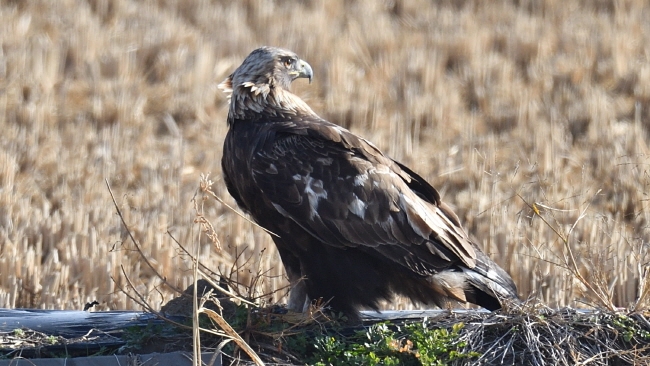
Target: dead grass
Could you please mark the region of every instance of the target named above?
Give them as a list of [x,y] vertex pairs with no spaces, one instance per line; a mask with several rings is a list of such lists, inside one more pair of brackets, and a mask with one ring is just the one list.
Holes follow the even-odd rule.
[[[121,267],[152,305],[160,305],[172,296],[129,243],[103,181],[109,181],[127,224],[147,257],[166,280],[183,289],[192,282],[192,261],[178,253],[172,237],[184,245],[197,244],[201,262],[212,268],[230,268],[234,260],[246,260],[258,267],[240,273],[241,284],[260,270],[269,272],[259,290],[269,293],[285,285],[279,259],[268,235],[214,200],[203,207],[222,244],[221,252],[194,225],[193,197],[201,173],[212,173],[215,193],[234,206],[220,178],[221,144],[226,131],[226,98],[215,87],[255,47],[266,44],[294,49],[315,68],[314,84],[296,83],[294,90],[320,114],[364,136],[429,179],[455,207],[470,232],[513,277],[523,297],[533,296],[552,307],[597,301],[565,266],[568,247],[573,252],[579,274],[606,291],[613,305],[628,307],[648,288],[650,160],[650,22],[650,8],[642,0],[598,1],[439,2],[311,1],[298,3],[279,1],[43,1],[5,1],[0,9],[0,306],[77,309],[96,298],[108,309],[131,309],[138,305],[116,289],[126,286]],[[411,307],[402,301],[394,307]]]

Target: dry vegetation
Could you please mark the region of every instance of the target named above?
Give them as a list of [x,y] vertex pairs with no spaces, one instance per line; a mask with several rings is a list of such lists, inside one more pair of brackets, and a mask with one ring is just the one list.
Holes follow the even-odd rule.
[[[38,0],[0,2],[0,307],[78,308],[97,298],[105,309],[135,309],[138,305],[116,289],[126,284],[121,268],[153,305],[160,305],[172,295],[133,249],[110,198],[105,180],[110,184],[125,219],[149,260],[166,279],[184,289],[192,280],[191,261],[179,252],[173,238],[187,247],[198,244],[202,263],[212,268],[230,268],[233,261],[248,261],[250,270],[239,273],[242,284],[269,270],[259,291],[270,292],[285,285],[279,259],[268,235],[214,200],[206,203],[203,210],[222,240],[220,252],[194,223],[193,201],[201,173],[211,173],[216,194],[233,205],[220,177],[221,144],[226,131],[226,99],[216,87],[254,47],[266,44],[292,48],[315,68],[315,83],[297,82],[294,88],[319,114],[364,136],[429,179],[455,207],[471,233],[518,284],[522,298],[531,296],[552,307],[596,302],[601,305],[631,306],[648,288],[650,194],[650,9],[643,0],[597,1],[302,1],[222,1]],[[581,275],[600,293],[600,299],[579,280]],[[575,274],[565,268],[572,265],[569,249],[575,259]],[[270,301],[284,301],[279,292]]]

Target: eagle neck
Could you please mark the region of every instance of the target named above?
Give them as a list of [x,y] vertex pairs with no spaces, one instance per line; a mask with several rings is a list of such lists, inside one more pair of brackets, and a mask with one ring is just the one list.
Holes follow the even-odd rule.
[[234,121],[239,120],[251,122],[286,119],[290,120],[299,117],[318,117],[308,105],[299,97],[287,90],[278,87],[270,88],[269,93],[257,93],[248,88],[242,88],[232,93],[228,119],[228,124],[231,125]]

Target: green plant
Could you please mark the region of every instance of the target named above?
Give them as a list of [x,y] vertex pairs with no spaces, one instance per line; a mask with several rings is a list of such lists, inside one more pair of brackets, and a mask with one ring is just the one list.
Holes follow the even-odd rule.
[[650,341],[650,333],[647,329],[642,329],[639,323],[630,317],[623,314],[618,314],[612,318],[611,323],[620,333],[626,342],[646,342]]
[[406,326],[410,338],[416,351],[416,356],[423,365],[443,365],[450,361],[471,358],[481,356],[476,352],[463,353],[461,350],[466,346],[466,342],[459,340],[460,332],[465,325],[462,323],[457,323],[453,325],[451,330],[445,329],[429,329],[427,318],[422,322],[411,324]]
[[331,364],[342,365],[444,365],[453,360],[466,359],[479,356],[477,352],[463,353],[462,349],[466,344],[458,339],[464,325],[460,323],[454,325],[451,330],[430,328],[427,319],[422,322],[408,324],[402,327],[385,323],[376,324],[365,330],[359,331],[348,337],[329,334],[316,337],[314,344],[314,351],[310,363],[316,365],[327,365]]

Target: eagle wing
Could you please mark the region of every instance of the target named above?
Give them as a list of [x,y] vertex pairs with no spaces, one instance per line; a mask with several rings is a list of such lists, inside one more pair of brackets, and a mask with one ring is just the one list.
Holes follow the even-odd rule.
[[469,268],[476,266],[476,254],[473,246],[453,213],[440,203],[438,194],[428,183],[407,168],[384,156],[376,147],[339,126],[323,121],[315,125],[275,131],[274,138],[268,139],[252,156],[252,174],[255,182],[271,205],[282,215],[292,220],[324,244],[339,247],[358,247],[370,254],[388,258],[424,276],[434,274],[460,261]]

